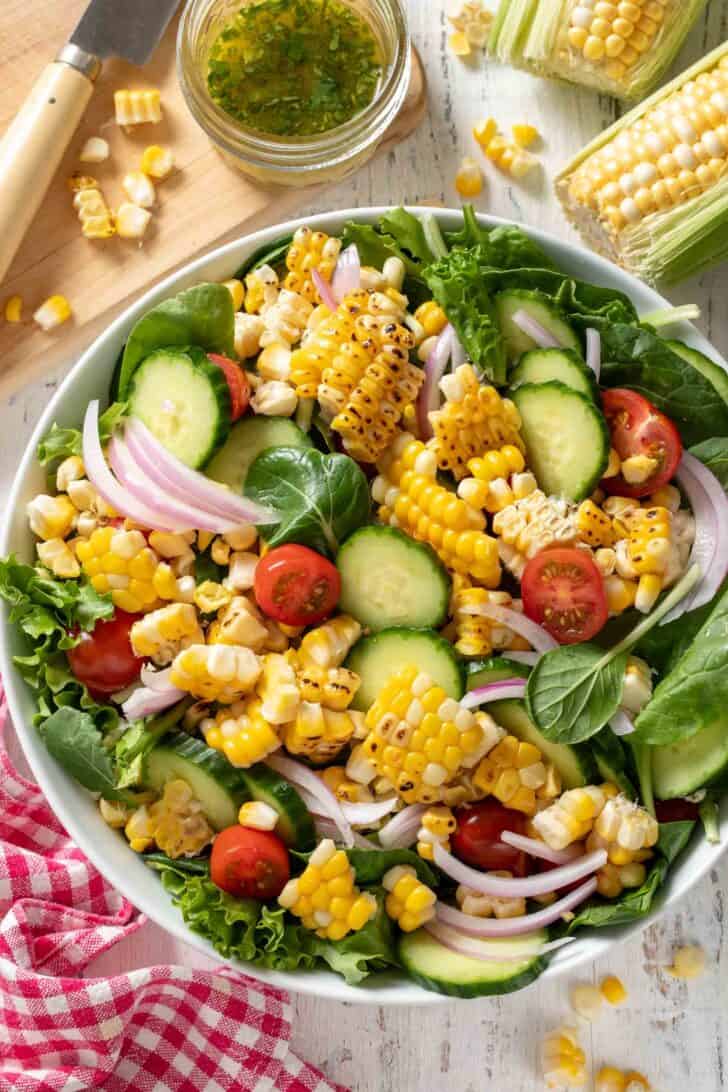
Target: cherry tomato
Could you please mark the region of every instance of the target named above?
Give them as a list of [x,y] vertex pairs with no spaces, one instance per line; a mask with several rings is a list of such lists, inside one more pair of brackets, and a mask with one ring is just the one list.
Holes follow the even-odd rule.
[[696,821],[699,817],[699,805],[695,802],[679,798],[655,802],[655,809],[656,817],[660,823],[678,821]]
[[207,357],[222,369],[228,386],[231,402],[231,419],[234,423],[242,416],[248,406],[250,398],[250,387],[244,371],[236,362],[222,355],[211,353]]
[[540,624],[561,644],[571,644],[588,640],[601,630],[608,618],[608,609],[602,576],[587,551],[569,547],[555,547],[542,550],[529,560],[523,573],[521,587],[524,612],[527,617]]
[[258,563],[255,574],[254,590],[256,601],[265,614],[279,622],[293,626],[308,625],[322,621],[333,611],[339,599],[341,584],[339,572],[331,562],[314,551],[304,546],[289,544],[272,549]]
[[266,900],[276,898],[290,878],[289,856],[285,844],[277,835],[271,832],[236,825],[225,829],[216,836],[213,844],[210,863],[212,881],[221,889],[236,897]]
[[622,460],[632,456],[645,455],[657,460],[657,468],[647,480],[638,484],[629,484],[621,474],[602,480],[601,485],[607,493],[636,498],[645,497],[670,481],[677,469],[683,450],[679,433],[672,421],[641,395],[628,389],[616,388],[603,392],[602,407],[610,429],[612,445]]
[[80,642],[66,653],[74,675],[89,688],[92,695],[99,696],[109,695],[128,686],[138,678],[143,661],[133,653],[130,638],[131,625],[142,616],[117,610],[113,618],[107,621],[98,621],[91,633],[82,633]]
[[505,807],[492,797],[471,806],[455,809],[457,828],[451,838],[451,844],[454,855],[471,866],[483,870],[508,870],[515,876],[525,876],[528,868],[527,855],[501,841],[500,836],[505,830],[520,834],[525,834],[526,818],[523,813]]

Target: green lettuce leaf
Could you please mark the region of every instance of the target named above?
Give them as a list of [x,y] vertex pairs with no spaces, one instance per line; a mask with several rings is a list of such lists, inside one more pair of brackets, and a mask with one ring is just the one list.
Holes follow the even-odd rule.
[[690,448],[690,453],[696,457],[708,467],[720,482],[723,488],[728,492],[728,436],[717,436],[706,440]]
[[357,883],[361,886],[379,885],[383,876],[390,868],[400,865],[408,865],[414,868],[421,882],[433,888],[438,887],[438,879],[432,868],[418,853],[408,849],[380,849],[372,850],[352,848],[347,850],[347,855],[356,875]]
[[[82,456],[82,435],[79,429],[59,427],[55,422],[49,431],[38,444],[36,451],[37,457],[41,466],[55,467],[66,458],[73,455]],[[123,402],[113,402],[99,417],[99,435],[102,443],[108,441],[117,425],[121,422],[128,412],[128,404]]]
[[421,273],[421,263],[406,253],[391,234],[379,231],[374,225],[350,221],[345,224],[342,234],[342,250],[353,244],[356,244],[362,266],[371,266],[380,270],[389,257],[398,257],[403,261],[407,274],[414,277],[419,277]]
[[237,271],[235,275],[237,279],[243,280],[247,274],[267,264],[273,268],[279,268],[284,265],[287,252],[293,240],[293,236],[289,234],[271,244],[267,244],[253,252]]
[[636,646],[635,652],[644,658],[657,673],[662,677],[671,672],[693,642],[698,633],[713,611],[724,592],[728,590],[728,581],[724,583],[711,601],[696,609],[685,613],[675,620],[652,629]]
[[380,898],[377,914],[361,929],[335,942],[321,940],[316,937],[315,953],[335,971],[343,976],[349,985],[357,985],[371,973],[399,965],[394,940],[394,930],[391,920],[388,916]]
[[544,250],[519,227],[506,225],[490,228],[483,227],[478,223],[473,206],[465,204],[463,208],[463,225],[459,232],[446,233],[446,239],[451,247],[471,248],[480,245],[482,254],[486,264],[500,270],[533,268],[547,270],[555,267]]
[[256,900],[235,898],[219,888],[204,876],[192,876],[172,868],[161,873],[163,887],[172,894],[186,924],[195,932],[209,940],[221,955],[246,961],[254,960],[257,953],[255,929],[260,913],[260,905]]
[[428,243],[421,219],[403,208],[399,207],[384,214],[380,220],[379,225],[381,234],[393,238],[398,246],[416,262],[426,265],[432,262],[434,255]]

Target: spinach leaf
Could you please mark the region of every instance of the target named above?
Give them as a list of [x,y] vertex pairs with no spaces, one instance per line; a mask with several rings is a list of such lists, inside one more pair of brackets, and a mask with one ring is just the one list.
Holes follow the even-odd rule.
[[690,453],[700,460],[704,465],[708,467],[719,481],[726,492],[728,492],[728,436],[717,436],[706,440],[690,448]]
[[429,865],[414,851],[407,849],[347,849],[347,855],[351,864],[355,871],[357,883],[361,886],[379,884],[383,876],[389,869],[398,865],[408,865],[414,868],[421,882],[433,888],[438,886],[437,876]]
[[363,928],[335,942],[319,940],[314,949],[317,955],[322,959],[335,971],[343,976],[348,984],[357,985],[372,972],[385,969],[390,966],[399,964],[394,941],[394,930],[391,920],[386,913],[380,898],[377,913]]
[[394,239],[398,246],[416,261],[425,265],[430,264],[435,257],[428,243],[423,226],[422,220],[413,214],[400,207],[385,213],[380,220],[379,225],[381,233]]
[[[56,465],[71,455],[82,456],[82,435],[80,430],[71,428],[62,428],[54,423],[49,431],[38,444],[36,451],[37,458],[41,466]],[[114,402],[99,416],[99,433],[102,444],[109,440],[116,426],[121,422],[128,412],[128,404],[121,402]]]
[[696,609],[688,612],[670,622],[654,628],[639,642],[635,649],[636,653],[644,658],[661,677],[668,674],[678,662],[693,642],[697,634],[709,617],[722,595],[728,588],[728,582],[725,582],[711,601]]
[[644,708],[635,721],[636,740],[654,745],[670,744],[690,737],[726,715],[728,704],[728,588],[721,595],[707,619],[697,633],[693,641],[671,671],[658,684],[648,705]]
[[143,359],[158,348],[196,346],[203,350],[230,355],[234,352],[234,315],[232,298],[227,288],[220,284],[207,283],[192,287],[160,303],[140,319],[132,329],[125,348],[119,379],[119,396],[123,398],[127,396],[132,375]]
[[195,562],[194,572],[196,584],[198,585],[206,581],[211,581],[217,583],[221,583],[226,573],[226,569],[212,560],[209,547],[208,549],[196,555]]
[[103,741],[103,736],[88,713],[67,707],[58,710],[40,724],[39,729],[47,749],[60,765],[83,786],[93,792],[98,792],[105,799],[131,803],[135,802],[134,795],[117,787],[113,760]]
[[282,515],[280,522],[260,528],[261,535],[271,547],[290,541],[306,545],[324,554],[335,554],[344,538],[368,520],[370,509],[369,488],[363,472],[350,457],[340,454],[324,454],[314,449],[304,449],[280,447],[263,451],[253,462],[246,478],[246,494],[250,499],[272,507]]
[[489,291],[493,294],[503,290],[526,288],[544,293],[568,316],[571,322],[583,330],[590,326],[602,327],[612,323],[629,323],[637,321],[637,314],[629,298],[619,291],[577,280],[561,272],[548,268],[492,267],[487,249],[478,246],[475,251],[483,265],[482,278]]
[[605,323],[601,328],[602,346],[601,384],[608,387],[627,387],[637,391],[652,402],[676,423],[686,445],[693,445],[716,437],[728,435],[728,406],[709,379],[671,349],[665,341],[647,328],[620,323],[612,324]]
[[236,279],[243,280],[246,275],[264,265],[268,265],[274,268],[279,267],[284,264],[287,252],[293,240],[293,236],[290,234],[277,241],[259,248],[245,261],[235,274]]

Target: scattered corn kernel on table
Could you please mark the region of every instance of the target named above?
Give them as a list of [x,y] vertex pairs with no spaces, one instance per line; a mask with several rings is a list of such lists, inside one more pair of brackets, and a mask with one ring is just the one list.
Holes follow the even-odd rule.
[[[575,240],[551,193],[549,180],[572,154],[617,116],[617,104],[604,96],[550,83],[492,64],[462,62],[449,52],[441,3],[408,0],[414,37],[427,67],[430,85],[429,113],[419,132],[375,164],[319,198],[311,212],[345,206],[396,202],[457,204],[453,181],[462,155],[480,155],[469,134],[474,121],[493,112],[504,130],[514,122],[531,121],[545,137],[539,152],[545,169],[518,183],[488,166],[486,189],[478,200],[479,209],[526,222]],[[537,1058],[544,1033],[570,1017],[568,994],[576,979],[540,983],[518,995],[411,1010],[356,1007],[299,998],[294,1044],[299,1053],[322,1066],[331,1078],[361,1092],[491,1092],[533,1092],[544,1087]],[[619,975],[630,993],[626,1005],[606,1011],[592,1026],[581,1021],[581,1038],[594,1073],[605,1063],[645,1072],[656,1092],[680,1092],[688,1083],[699,1092],[724,1090],[728,1028],[728,938],[723,929],[724,892],[728,887],[728,858],[674,912],[599,964],[585,967],[578,981],[599,982],[607,973]],[[0,408],[0,481],[6,490],[31,430],[64,370],[44,376]],[[101,975],[165,960],[199,964],[205,959],[150,925],[95,963],[93,970]],[[697,302],[702,308],[701,328],[723,354],[728,354],[728,319],[724,310],[728,291],[727,266],[670,294],[674,303]],[[728,31],[728,0],[714,0],[694,29],[673,71],[687,65],[726,38]],[[708,971],[693,982],[676,981],[665,972],[676,946],[695,941],[706,949]]]

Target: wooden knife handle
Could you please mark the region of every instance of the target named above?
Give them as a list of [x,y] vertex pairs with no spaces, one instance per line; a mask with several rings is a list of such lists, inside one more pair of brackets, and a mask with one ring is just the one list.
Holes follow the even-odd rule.
[[2,281],[41,202],[91,97],[93,89],[92,79],[67,63],[57,60],[48,65],[36,82],[27,99],[0,142],[0,281]]

